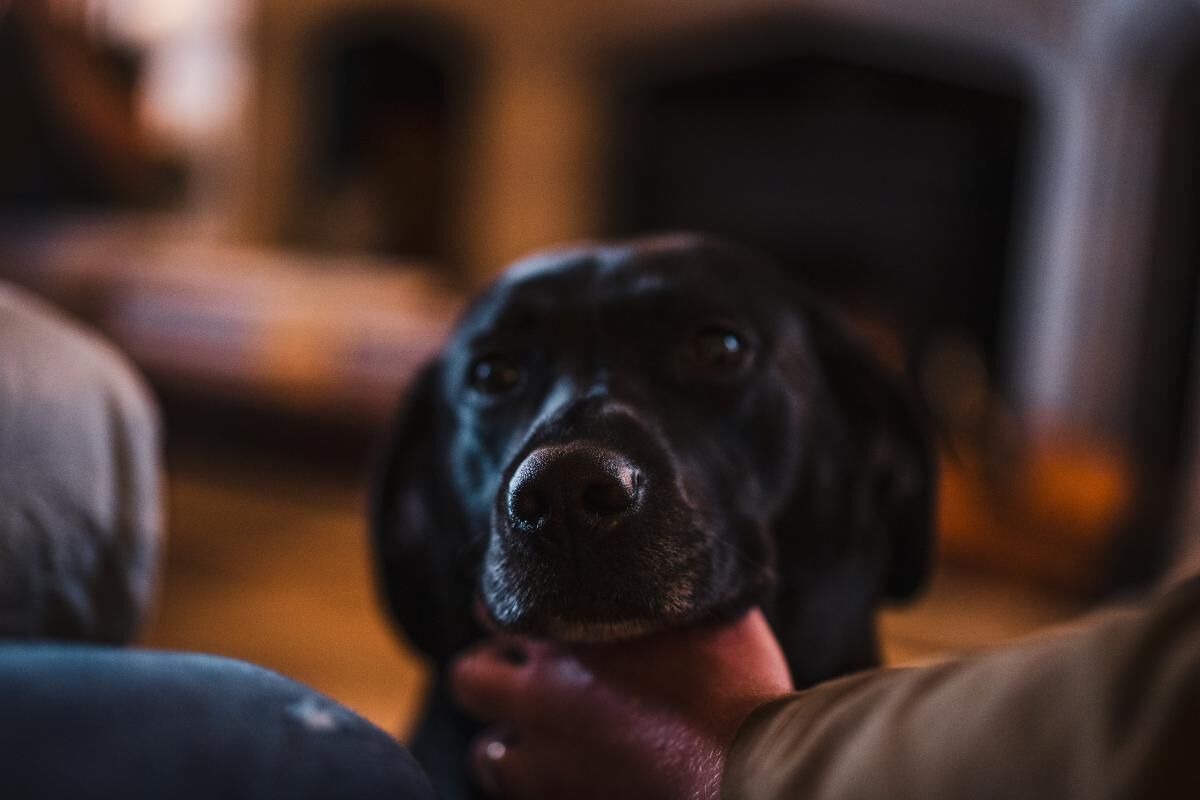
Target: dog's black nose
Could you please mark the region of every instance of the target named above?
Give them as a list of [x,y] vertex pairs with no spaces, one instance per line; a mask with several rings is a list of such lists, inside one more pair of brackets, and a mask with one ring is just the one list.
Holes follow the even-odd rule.
[[576,528],[590,530],[614,522],[637,507],[640,479],[639,472],[629,459],[613,451],[587,444],[542,447],[529,454],[516,470],[508,487],[507,509],[510,522],[514,527],[539,531],[560,528],[569,531]]

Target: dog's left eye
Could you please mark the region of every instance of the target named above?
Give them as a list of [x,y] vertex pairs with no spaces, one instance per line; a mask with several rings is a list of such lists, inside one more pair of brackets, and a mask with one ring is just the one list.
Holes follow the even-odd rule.
[[748,360],[750,348],[745,338],[736,332],[720,326],[711,326],[699,330],[691,339],[687,348],[687,354],[692,362],[706,371],[723,374],[737,372]]
[[505,394],[513,390],[520,382],[521,374],[519,368],[507,357],[498,353],[481,357],[472,362],[468,375],[470,386],[480,393],[495,396]]

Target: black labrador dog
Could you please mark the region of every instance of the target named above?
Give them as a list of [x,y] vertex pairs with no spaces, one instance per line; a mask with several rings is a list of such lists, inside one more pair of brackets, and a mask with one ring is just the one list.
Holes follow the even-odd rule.
[[[770,262],[728,244],[689,235],[556,250],[517,262],[467,309],[440,356],[422,371],[403,406],[373,496],[372,536],[381,584],[391,613],[411,642],[431,658],[439,672],[449,659],[493,628],[568,641],[607,641],[736,615],[761,604],[800,687],[878,662],[874,610],[885,598],[908,598],[922,586],[931,562],[935,467],[930,439],[902,386],[830,314]],[[465,775],[465,752],[476,726],[455,713],[439,679],[412,747],[445,798],[473,796]]]

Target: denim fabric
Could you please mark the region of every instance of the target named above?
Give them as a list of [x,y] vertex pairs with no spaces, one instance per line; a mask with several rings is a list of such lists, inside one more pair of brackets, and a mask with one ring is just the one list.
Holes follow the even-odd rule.
[[428,782],[406,750],[386,734],[346,708],[300,684],[250,664],[213,656],[77,645],[0,643],[0,795],[7,800],[193,800],[246,800],[365,799],[419,800],[434,797]]

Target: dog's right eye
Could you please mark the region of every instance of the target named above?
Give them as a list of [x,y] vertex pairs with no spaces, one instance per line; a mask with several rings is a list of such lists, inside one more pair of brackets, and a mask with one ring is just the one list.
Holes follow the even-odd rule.
[[684,362],[689,374],[711,378],[731,378],[743,373],[751,359],[752,355],[750,344],[745,336],[723,325],[711,325],[702,328],[695,333],[684,349]]
[[510,392],[520,383],[521,373],[515,364],[507,357],[499,354],[492,354],[478,358],[472,362],[469,370],[468,381],[472,389],[485,395],[498,396]]

